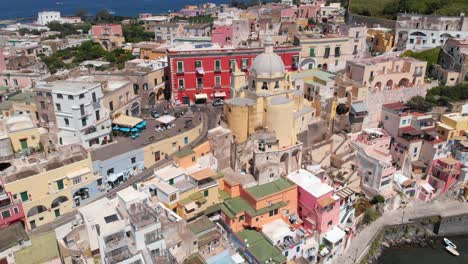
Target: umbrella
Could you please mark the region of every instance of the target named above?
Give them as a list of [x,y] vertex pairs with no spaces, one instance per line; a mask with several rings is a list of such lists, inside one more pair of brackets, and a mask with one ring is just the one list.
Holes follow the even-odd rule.
[[119,126],[115,126],[112,128],[114,131],[118,131],[120,129]]
[[132,127],[131,132],[138,132],[139,131],[138,128],[133,128]]
[[125,132],[130,132],[130,128],[120,128],[120,131]]

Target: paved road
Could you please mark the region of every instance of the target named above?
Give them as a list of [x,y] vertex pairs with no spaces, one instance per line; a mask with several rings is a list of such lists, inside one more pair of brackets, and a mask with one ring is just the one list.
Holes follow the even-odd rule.
[[351,244],[344,254],[335,260],[334,263],[341,264],[352,264],[357,263],[356,260],[361,258],[367,251],[366,249],[374,235],[381,227],[388,225],[394,225],[409,222],[415,218],[436,215],[447,216],[460,214],[468,212],[468,203],[464,203],[452,200],[446,200],[444,201],[434,201],[430,203],[425,203],[419,202],[404,209],[395,210],[386,212],[378,219],[365,228],[352,239]]
[[[202,132],[198,138],[188,145],[182,148],[183,149],[190,147],[191,148],[205,142],[208,130],[217,126],[221,113],[220,108],[216,108],[208,105],[199,107],[195,106],[191,107],[194,112],[201,112],[203,127]],[[172,158],[170,156],[168,159],[160,160],[152,166],[146,169],[138,175],[130,178],[129,180],[123,183],[106,193],[95,197],[87,203],[106,197],[111,198],[115,197],[116,193],[136,183],[144,180],[153,175],[154,170],[166,166],[172,162]],[[39,226],[31,232],[35,234],[48,232],[62,225],[74,220],[78,212],[76,209],[74,211],[64,214],[58,219],[51,223]]]

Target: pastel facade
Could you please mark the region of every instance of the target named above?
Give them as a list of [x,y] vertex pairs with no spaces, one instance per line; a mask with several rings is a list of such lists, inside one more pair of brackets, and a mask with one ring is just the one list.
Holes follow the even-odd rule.
[[51,22],[60,22],[61,20],[61,13],[57,11],[44,11],[38,13],[38,17],[37,20],[38,24],[42,25],[46,25]]
[[[16,173],[11,174],[4,178],[4,184],[5,190],[12,193],[17,199],[21,199],[26,216],[26,229],[34,229],[37,227],[54,221],[62,215],[74,210],[78,206],[100,192],[100,177],[94,175],[92,171],[90,160],[82,154],[62,159],[72,163],[67,164],[52,160],[49,167],[24,169]],[[60,163],[54,165],[53,162]],[[27,176],[19,176],[23,174]]]
[[226,45],[230,45],[232,44],[233,32],[233,27],[230,25],[220,25],[213,27],[211,35],[211,42],[219,44],[223,46]]
[[367,31],[367,41],[370,45],[370,51],[372,52],[379,53],[383,53],[388,52],[392,50],[394,46],[394,39],[395,39],[394,35],[395,33],[391,29],[381,28],[369,28]]
[[232,198],[225,200],[221,206],[222,214],[222,218],[229,227],[232,232],[236,233],[247,228],[260,228],[264,225],[278,219],[283,219],[289,222],[289,217],[297,213],[297,187],[286,179],[280,177],[280,179],[269,183],[246,188],[239,185],[231,185],[232,183],[225,182],[225,190],[230,193]]
[[369,88],[373,92],[412,87],[418,87],[423,85],[427,62],[418,60],[411,58],[402,58],[390,56],[385,57],[380,57],[349,61],[347,62],[346,71],[346,76],[351,79]]
[[457,84],[464,83],[468,82],[468,40],[464,39],[449,38],[442,47],[439,57],[438,65],[434,65],[434,68],[432,74],[442,83],[448,86],[452,86]]
[[444,194],[459,180],[460,176],[461,162],[451,157],[448,157],[439,159],[433,161],[432,166],[429,172],[428,182],[435,190],[439,194]]
[[100,24],[98,25],[93,25],[91,29],[91,34],[94,41],[99,43],[107,50],[113,50],[122,46],[125,41],[123,34],[122,27],[120,24]]
[[424,15],[414,14],[398,14],[396,25],[395,41],[396,45],[399,50],[412,49],[414,50],[432,48],[445,44],[448,38],[468,38],[468,21],[464,15],[451,17],[445,16]]
[[308,171],[302,169],[291,173],[286,177],[297,185],[298,185],[298,210],[297,208],[298,214],[304,223],[304,228],[316,231],[320,234],[325,233],[333,227],[339,224],[340,206],[340,198],[334,195],[334,189],[330,186],[324,183],[322,183],[320,179]]
[[445,114],[441,116],[440,122],[437,122],[436,129],[444,140],[466,140],[467,136],[466,134],[468,130],[468,116],[460,113],[451,113],[449,114]]
[[375,128],[371,129],[366,129],[352,136],[351,143],[355,148],[357,152],[354,162],[354,166],[358,170],[358,174],[361,178],[361,186],[372,195],[381,194],[388,192],[392,190],[392,179],[396,169],[392,164],[392,157],[389,152],[391,138],[389,134],[382,129]]
[[35,149],[39,149],[40,139],[40,134],[39,130],[28,115],[22,114],[24,115],[19,115],[11,116],[5,123],[11,142],[14,151],[18,152],[22,150],[26,150],[31,148]]
[[306,31],[296,34],[295,39],[295,43],[301,46],[301,60],[299,66],[302,69],[310,69],[317,68],[330,71],[337,71],[345,69],[346,63],[347,61],[358,58],[362,58],[366,49],[366,27],[343,27],[339,32],[324,35]]
[[0,182],[0,227],[4,227],[12,224],[18,222],[23,222],[25,225],[25,215],[21,201],[19,198],[15,198],[11,192],[5,191],[4,184],[3,182]]

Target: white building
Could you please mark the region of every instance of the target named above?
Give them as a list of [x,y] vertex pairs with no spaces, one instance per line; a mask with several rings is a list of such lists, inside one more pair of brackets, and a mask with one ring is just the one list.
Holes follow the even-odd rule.
[[444,45],[448,38],[468,38],[468,20],[463,13],[459,16],[451,17],[428,15],[408,14],[399,14],[397,20],[396,25],[395,42],[398,50],[412,49],[415,50],[433,48]]
[[43,12],[39,12],[38,15],[37,23],[41,25],[46,25],[49,23],[54,21],[61,22],[61,13],[57,11],[41,11]]
[[108,108],[103,107],[103,95],[102,88],[100,83],[73,81],[57,81],[39,86],[38,89],[42,88],[51,90],[54,106],[54,110],[56,118],[56,125],[58,129],[58,137],[59,145],[67,145],[76,143],[88,148],[96,144],[101,144],[109,139],[109,135],[111,128],[111,122]]

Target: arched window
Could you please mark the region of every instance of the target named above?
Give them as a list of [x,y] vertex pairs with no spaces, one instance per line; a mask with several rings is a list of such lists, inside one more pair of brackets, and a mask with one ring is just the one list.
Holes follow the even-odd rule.
[[268,90],[267,82],[263,82],[262,87],[263,90]]
[[275,81],[275,85],[274,88],[277,89],[279,88],[279,81],[277,81],[279,80]]

